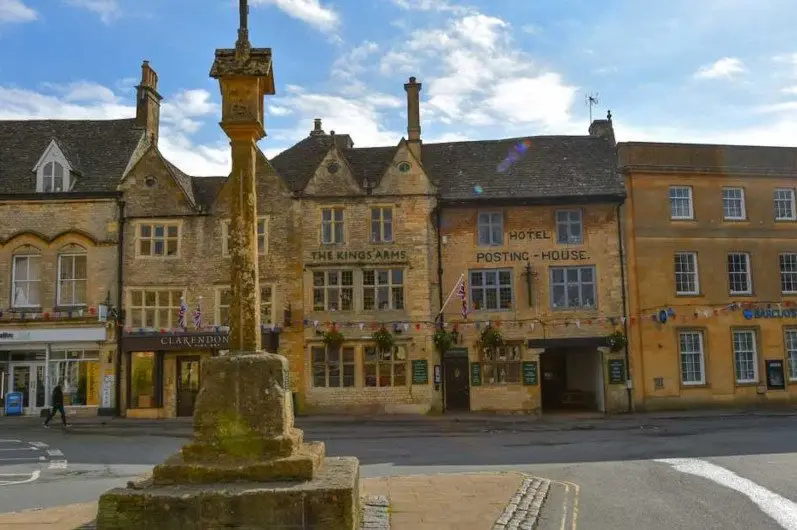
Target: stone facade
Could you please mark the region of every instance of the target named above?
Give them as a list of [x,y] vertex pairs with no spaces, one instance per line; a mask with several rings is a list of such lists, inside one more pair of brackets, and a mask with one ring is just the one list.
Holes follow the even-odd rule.
[[[75,406],[67,408],[70,414],[96,414],[101,404],[100,386],[105,376],[114,375],[116,352],[115,326],[98,321],[98,308],[109,296],[112,303],[116,304],[118,215],[117,201],[113,198],[64,201],[0,200],[0,309],[0,333],[37,335],[43,332],[53,336],[51,345],[28,343],[29,349],[59,351],[89,351],[84,361],[90,369],[82,373],[87,395],[75,400]],[[7,360],[0,355],[3,377],[10,376],[11,364],[18,366],[30,360],[33,366],[46,363],[45,377],[48,393],[60,377],[64,379],[63,367],[51,357],[47,363],[43,354],[34,359],[23,359],[12,352],[22,346],[18,341],[0,341],[0,351],[7,349]],[[102,328],[106,332],[99,345],[59,343],[60,329]],[[37,280],[28,288],[22,266],[31,267],[29,277]],[[45,393],[39,407],[50,403]],[[113,404],[106,403],[106,408],[112,408]],[[74,265],[76,274],[71,274]]]
[[797,226],[794,207],[794,149],[781,148],[632,143],[620,145],[620,165],[625,174],[629,197],[623,218],[627,255],[631,350],[633,354],[634,398],[637,410],[648,410],[716,406],[748,407],[790,403],[797,401],[797,334],[794,330],[796,312],[793,275]]
[[[425,362],[429,373],[434,360],[431,340],[435,310],[437,306],[436,235],[432,213],[436,204],[435,189],[410,151],[406,142],[401,142],[377,186],[367,192],[359,184],[352,168],[338,150],[332,148],[322,160],[299,201],[302,221],[303,297],[305,328],[307,388],[307,411],[424,412],[440,408],[440,394],[433,389],[431,380],[412,382],[413,361]],[[340,350],[348,357],[343,378],[330,373],[330,349],[324,345],[324,333],[335,326],[345,338]],[[384,359],[375,359],[373,335],[384,326],[394,337],[397,349]],[[342,242],[325,241],[324,218],[342,211]],[[350,283],[351,300],[335,299],[329,271],[340,271],[342,281]],[[373,300],[389,292],[383,308],[374,307]],[[373,282],[380,283],[379,270],[389,282],[382,292]],[[327,288],[316,288],[314,279],[325,276]],[[374,240],[374,226],[381,234]]]
[[[616,204],[596,204],[514,205],[508,201],[504,204],[444,209],[441,222],[444,292],[450,291],[464,274],[469,306],[468,318],[462,319],[460,299],[455,295],[446,307],[445,320],[458,334],[457,346],[467,348],[472,371],[474,364],[480,365],[481,378],[475,379],[471,373],[470,410],[539,412],[544,409],[541,396],[546,387],[544,354],[564,348],[571,351],[555,355],[567,356],[567,377],[571,392],[580,392],[592,409],[617,411],[628,408],[624,383],[610,383],[606,366],[610,358],[624,358],[624,352],[599,351],[602,339],[620,328],[623,314],[621,261]],[[562,307],[561,293],[552,292],[553,271],[563,267],[594,273],[594,295],[579,307]],[[485,358],[476,344],[489,324],[500,332],[504,341],[517,348],[499,358]],[[565,226],[556,222],[557,216],[572,212],[581,222],[581,238],[572,238],[566,243],[558,243]],[[538,380],[533,383],[523,378],[524,363],[536,363]],[[480,230],[486,230],[485,221],[489,217],[496,230],[489,245],[480,238]],[[498,283],[505,288],[500,290],[491,275],[499,275]]]
[[[202,310],[202,329],[228,328],[227,293],[230,288],[230,258],[225,240],[230,220],[230,191],[225,177],[185,178],[193,194],[188,195],[179,180],[181,176],[153,147],[134,165],[120,187],[126,199],[125,218],[124,260],[125,293],[124,304],[127,330],[134,333],[140,328],[153,328],[157,331],[170,332],[176,328],[180,302],[176,295],[170,295],[169,303],[161,312],[168,320],[149,323],[141,322],[139,295],[141,291],[178,292],[189,308],[185,321],[189,330],[194,330],[193,315],[198,303]],[[301,329],[294,324],[301,323],[301,271],[295,261],[300,247],[296,205],[267,161],[261,154],[257,159],[258,215],[261,223],[260,244],[261,320],[264,327],[281,329],[279,353],[289,357],[294,391],[303,384],[302,359],[292,353],[301,348]],[[164,380],[163,410],[132,413],[168,417],[175,414],[173,377]],[[162,227],[167,236],[161,239],[165,255],[146,255],[155,253],[154,246],[142,242],[142,234],[155,233],[155,226]],[[169,226],[176,230],[175,243],[168,243]],[[175,362],[167,357],[165,370],[174,370]],[[197,353],[187,349],[182,355],[189,356]],[[203,358],[210,355],[210,351],[202,351]],[[171,251],[168,244],[177,244]]]

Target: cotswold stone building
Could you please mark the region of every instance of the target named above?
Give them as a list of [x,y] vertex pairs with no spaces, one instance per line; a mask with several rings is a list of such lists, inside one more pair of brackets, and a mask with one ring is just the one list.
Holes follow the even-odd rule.
[[675,144],[630,142],[619,145],[619,161],[629,194],[624,220],[627,251],[630,328],[630,348],[633,355],[634,399],[638,410],[736,405],[744,407],[777,403],[794,403],[797,396],[797,214],[795,203],[797,168],[796,149],[773,147]]
[[[622,258],[619,220],[625,193],[615,165],[614,137],[610,120],[596,120],[586,136],[546,136],[425,146],[426,169],[440,180],[442,282],[445,292],[461,284],[466,297],[467,316],[462,315],[462,300],[456,295],[445,309],[446,329],[455,330],[457,344],[442,356],[446,409],[543,412],[574,408],[608,411],[627,410],[628,402],[625,387],[627,365],[624,347],[610,348],[606,337],[623,330],[624,315]],[[499,347],[490,347],[490,338],[500,336],[503,342]]]
[[[226,351],[230,298],[230,259],[228,249],[231,198],[226,177],[190,177],[166,160],[158,149],[157,135],[160,98],[157,92],[157,75],[145,65],[138,98],[139,114],[147,117],[145,126],[153,140],[134,162],[119,187],[125,199],[121,258],[124,278],[124,321],[122,377],[123,381],[122,407],[128,417],[167,417],[192,415],[196,396],[201,384],[199,367],[202,359]],[[301,270],[297,263],[301,242],[293,194],[261,153],[257,161],[260,267],[260,311],[266,345],[273,350],[269,332],[276,329],[281,331],[279,351],[291,360],[292,384],[297,391],[303,386],[302,356],[295,356],[302,349],[301,327],[293,325],[302,315]]]
[[50,406],[51,391],[61,381],[67,414],[112,414],[116,406],[118,373],[117,336],[111,308],[118,308],[121,285],[118,264],[121,198],[116,188],[134,157],[149,142],[139,118],[107,121],[66,121],[54,120],[0,121],[0,406],[8,393],[19,393],[22,414],[38,415]]

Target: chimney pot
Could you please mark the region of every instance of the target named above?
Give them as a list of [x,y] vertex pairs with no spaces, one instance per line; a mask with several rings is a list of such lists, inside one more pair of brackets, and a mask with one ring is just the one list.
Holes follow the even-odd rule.
[[322,121],[320,118],[316,118],[315,120],[314,118],[314,127],[312,131],[311,129],[310,136],[318,136],[323,135],[325,134],[322,128]]
[[420,161],[421,157],[421,135],[420,112],[420,92],[422,89],[422,84],[416,82],[416,79],[413,75],[404,86],[407,96],[407,116],[408,120],[407,124],[408,140],[409,147],[415,157]]
[[409,78],[409,82],[411,83],[415,83],[416,81],[416,77],[412,76]]
[[157,91],[158,78],[157,74],[151,66],[149,60],[144,60],[141,67],[142,71],[140,83],[137,88],[137,99],[136,122],[138,126],[144,128],[148,137],[157,145],[159,126],[160,102],[162,98]]

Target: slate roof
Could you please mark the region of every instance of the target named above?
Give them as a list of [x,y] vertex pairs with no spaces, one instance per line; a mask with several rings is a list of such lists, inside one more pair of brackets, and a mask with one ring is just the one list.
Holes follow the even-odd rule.
[[77,175],[76,183],[73,192],[115,192],[125,169],[143,134],[143,130],[136,127],[134,119],[119,120],[44,120],[0,121],[0,193],[11,194],[32,193],[36,192],[36,176],[32,169],[52,140],[56,141]]
[[793,176],[797,176],[797,148],[789,147],[707,144],[664,143],[648,142],[625,142],[618,144],[619,165],[621,169],[632,167],[639,170],[665,171],[675,173],[703,173]]
[[[538,136],[495,140],[436,143],[423,143],[422,164],[429,178],[438,186],[443,200],[460,201],[518,198],[523,199],[534,199],[599,196],[624,197],[625,193],[622,180],[618,172],[615,145],[605,138],[593,136]],[[272,164],[294,190],[299,191],[305,187],[332,144],[331,135],[311,135],[272,159]],[[361,185],[366,178],[377,185],[396,153],[396,147],[347,148],[339,142],[338,147],[352,168],[356,179]],[[511,149],[527,138],[533,145],[525,156],[502,173],[497,167],[508,155]],[[336,135],[337,139],[347,135]]]
[[206,210],[211,208],[228,177],[224,176],[215,176],[211,177],[191,177],[193,188],[193,194],[199,206]]

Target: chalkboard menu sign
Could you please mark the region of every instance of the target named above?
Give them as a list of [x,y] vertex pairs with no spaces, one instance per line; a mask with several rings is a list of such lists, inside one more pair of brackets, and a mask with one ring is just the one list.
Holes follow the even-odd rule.
[[623,359],[610,359],[608,362],[609,380],[609,384],[623,384],[625,381],[625,363]]
[[480,386],[482,381],[481,380],[481,364],[477,363],[471,363],[471,386]]
[[523,385],[529,386],[538,384],[538,363],[535,361],[527,361],[522,363],[522,381]]
[[428,384],[428,360],[412,360],[412,385],[423,385]]

